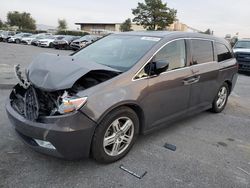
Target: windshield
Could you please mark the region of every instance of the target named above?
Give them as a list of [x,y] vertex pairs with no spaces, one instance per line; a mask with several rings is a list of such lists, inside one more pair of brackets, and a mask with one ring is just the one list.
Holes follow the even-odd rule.
[[58,36],[57,35],[56,40],[61,40],[65,38],[65,36]]
[[246,48],[250,49],[250,41],[238,41],[234,47],[235,48]]
[[110,35],[88,46],[77,53],[73,56],[79,57],[88,61],[91,61],[96,63],[105,65],[112,68],[117,69],[123,72],[129,69],[140,60],[145,53],[149,51],[161,38],[151,37],[136,36],[116,35]]
[[38,36],[36,35],[32,35],[27,38],[36,38]]

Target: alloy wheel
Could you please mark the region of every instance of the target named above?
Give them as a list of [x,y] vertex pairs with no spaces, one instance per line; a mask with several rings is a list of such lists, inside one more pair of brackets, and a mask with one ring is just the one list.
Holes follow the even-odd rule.
[[107,155],[112,156],[117,156],[124,152],[127,149],[131,142],[134,136],[134,124],[132,120],[130,118],[126,117],[120,117],[113,121],[106,131],[104,136],[103,143],[104,150]]
[[224,86],[222,87],[221,88],[218,93],[218,98],[216,102],[216,104],[219,109],[223,107],[226,102],[228,92],[226,87]]

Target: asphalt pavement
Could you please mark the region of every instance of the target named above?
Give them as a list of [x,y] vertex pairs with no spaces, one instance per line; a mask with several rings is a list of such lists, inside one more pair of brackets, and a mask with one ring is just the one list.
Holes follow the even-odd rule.
[[12,42],[11,44],[7,43],[0,42],[0,89],[8,89],[12,88],[13,84],[17,81],[14,75],[14,65],[20,64],[22,69],[25,69],[32,62],[34,57],[41,53],[51,53],[63,55],[68,55],[74,52],[70,50],[59,50],[48,48],[42,48],[29,45],[13,44]]
[[[91,187],[152,187],[156,188],[165,187],[181,187],[185,188],[194,187],[210,188],[225,187],[246,188],[250,187],[250,76],[240,74],[236,87],[229,99],[228,104],[224,111],[219,114],[214,114],[206,111],[175,123],[170,126],[145,136],[140,136],[135,145],[127,156],[121,160],[114,163],[106,165],[100,164],[91,159],[85,159],[77,161],[67,161],[38,153],[28,148],[19,140],[14,131],[12,126],[7,117],[4,106],[5,101],[9,94],[10,90],[0,88],[0,187],[82,187],[86,188]],[[62,51],[21,45],[0,43],[0,65],[11,66],[15,64],[20,64],[24,67],[28,66],[34,56],[42,52],[58,53],[66,55],[72,53],[69,51]],[[120,164],[139,175],[141,175],[147,172],[143,178],[139,179],[121,169]],[[177,147],[175,151],[170,150],[164,147],[165,143],[171,144]]]

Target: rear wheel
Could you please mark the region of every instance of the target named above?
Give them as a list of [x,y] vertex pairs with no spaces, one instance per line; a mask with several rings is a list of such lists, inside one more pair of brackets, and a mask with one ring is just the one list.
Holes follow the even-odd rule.
[[135,112],[131,109],[127,107],[123,107],[113,111],[106,116],[101,122],[98,126],[95,132],[92,143],[92,152],[93,158],[99,162],[104,163],[110,163],[118,160],[125,156],[129,151],[132,147],[138,135],[139,129],[139,120]]
[[20,42],[20,39],[16,39],[16,43],[19,44],[20,44],[21,40]]
[[211,111],[215,113],[219,113],[223,111],[227,103],[228,98],[229,94],[229,88],[227,84],[225,82],[220,88],[213,102],[213,105]]

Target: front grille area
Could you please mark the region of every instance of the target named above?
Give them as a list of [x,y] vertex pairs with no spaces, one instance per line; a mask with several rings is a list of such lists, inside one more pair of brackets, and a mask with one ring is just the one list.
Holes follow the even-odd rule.
[[236,58],[238,62],[250,62],[250,53],[245,53],[239,52],[237,53],[236,54]]
[[39,115],[39,104],[36,92],[34,88],[33,87],[29,87],[26,92],[24,98],[24,116],[29,120],[33,121],[37,119]]
[[35,121],[39,119],[39,117],[46,116],[57,115],[57,113],[55,110],[59,104],[61,100],[60,101],[60,97],[63,93],[62,91],[50,92],[43,91],[31,85],[30,84],[29,88],[25,89],[21,86],[19,84],[14,87],[14,88],[10,95],[11,105],[15,111],[16,111],[21,115],[27,119],[33,121]]

